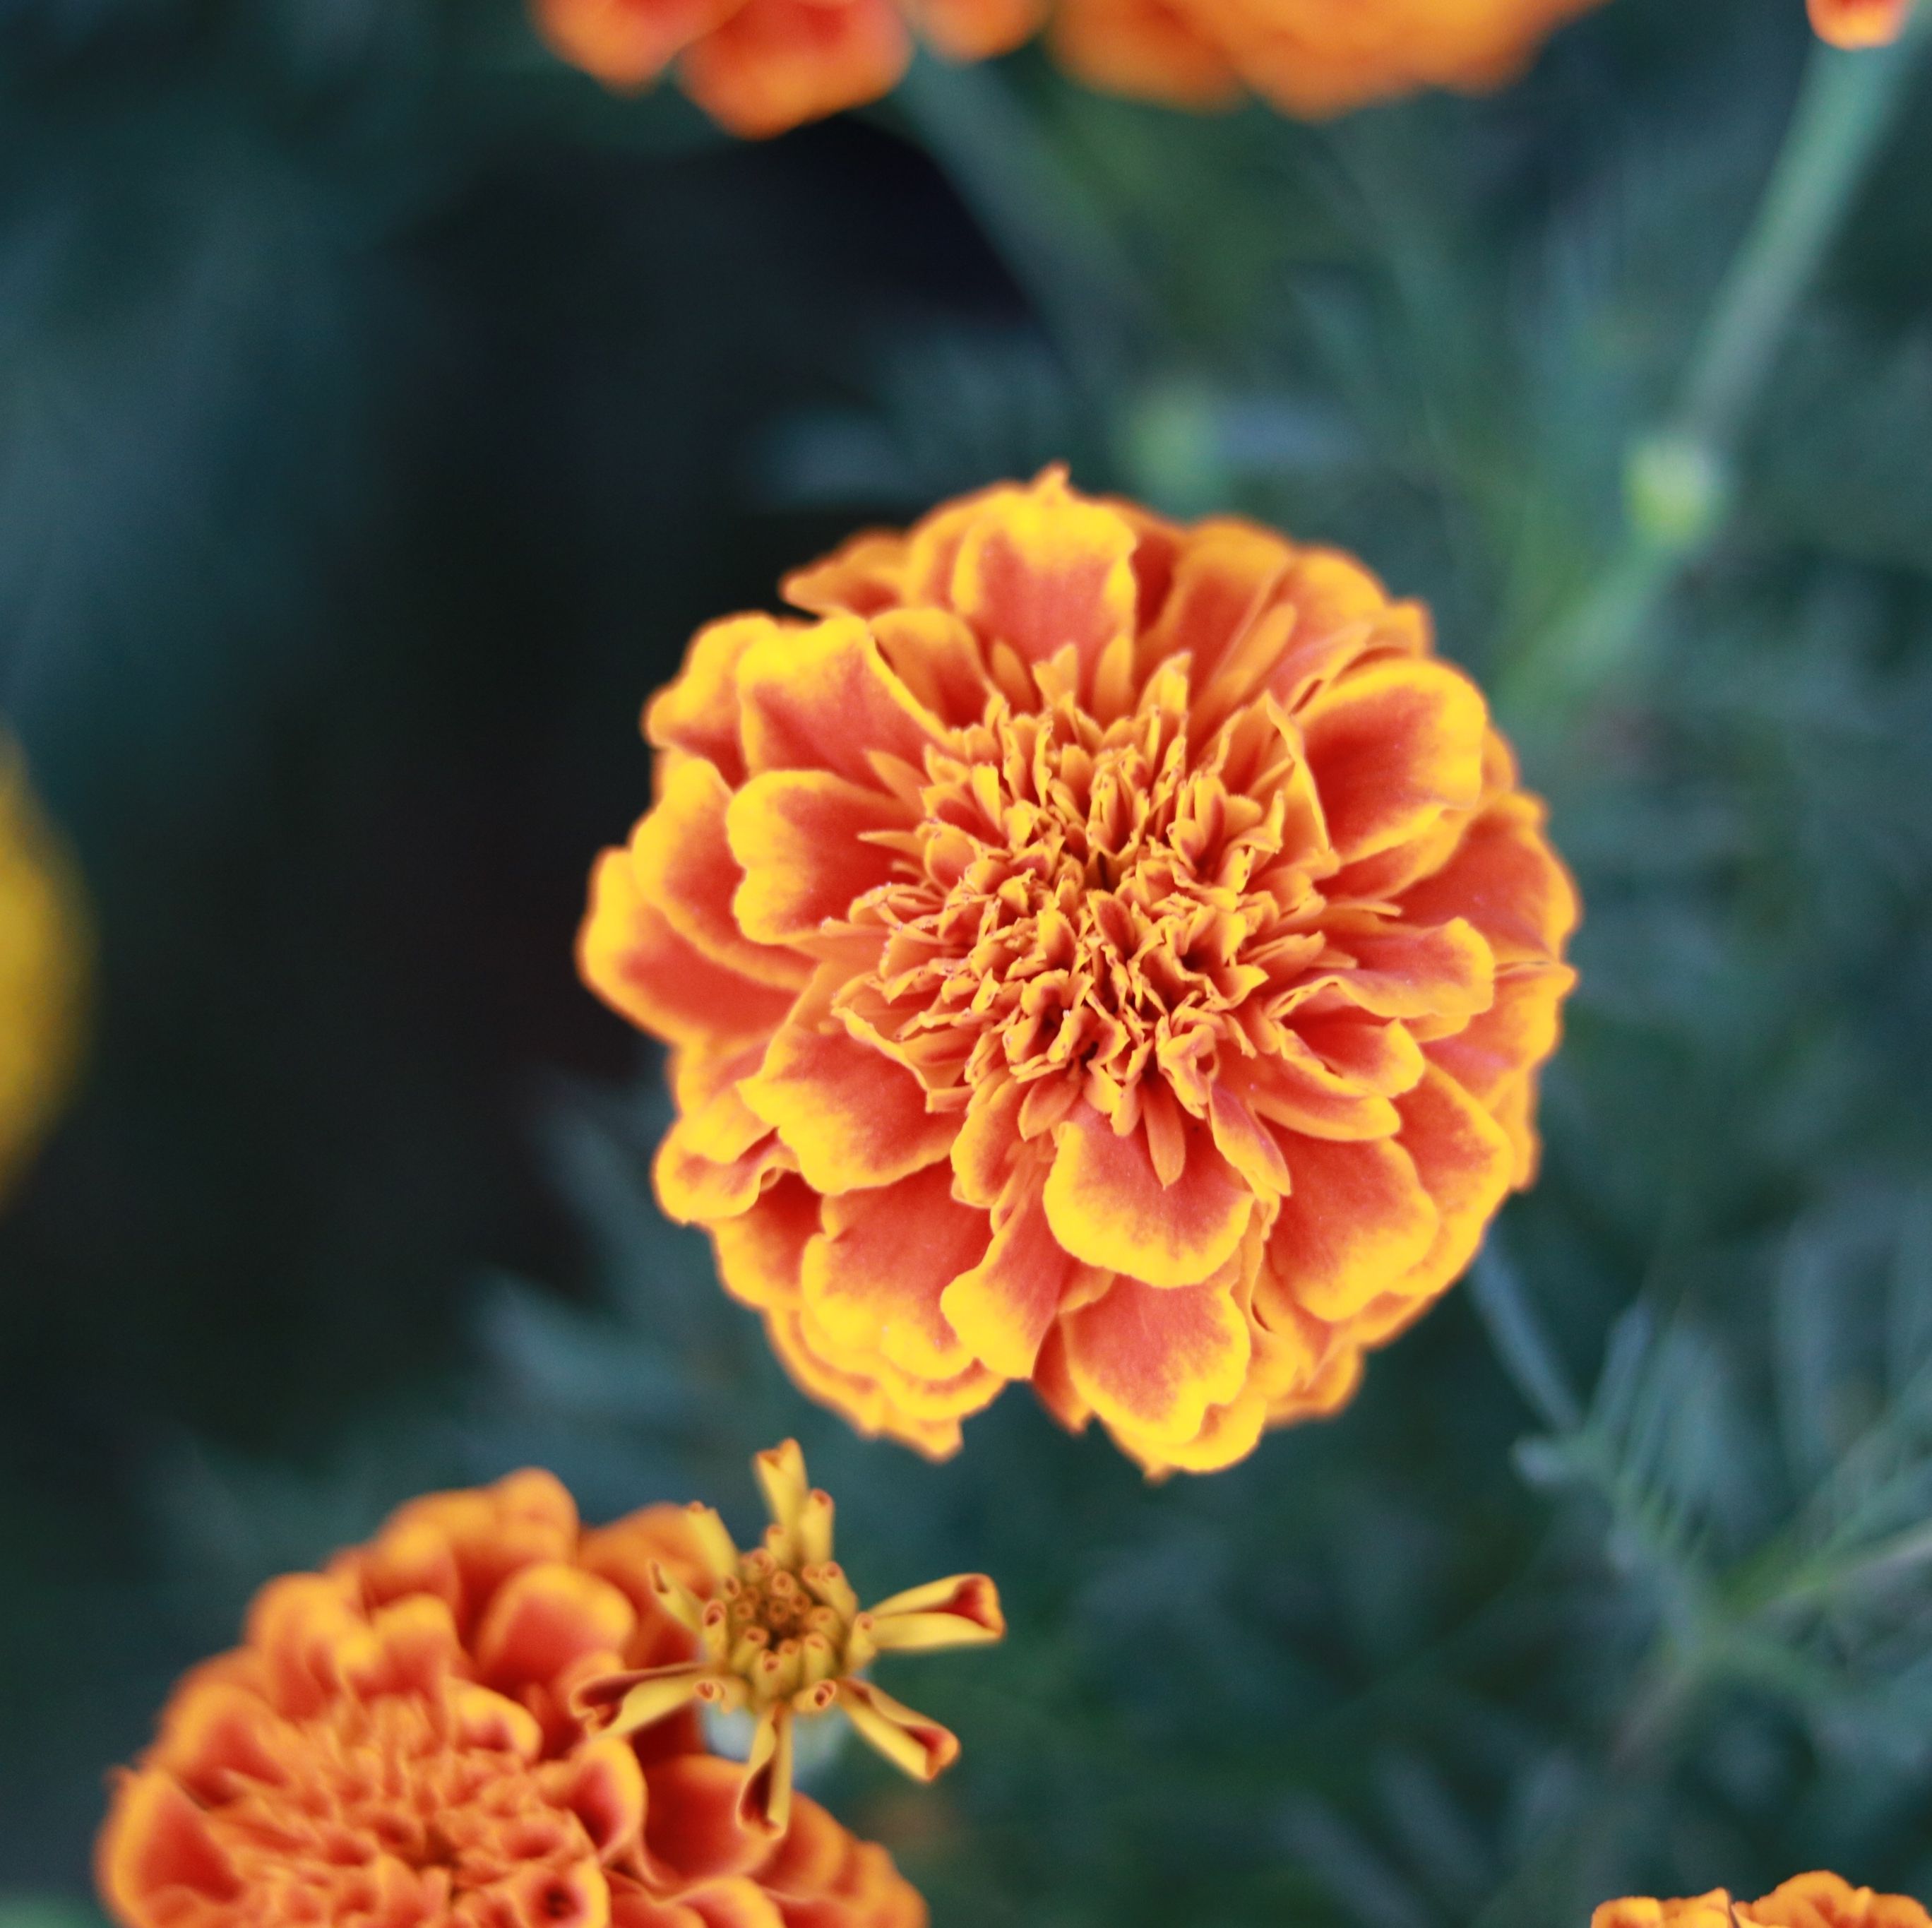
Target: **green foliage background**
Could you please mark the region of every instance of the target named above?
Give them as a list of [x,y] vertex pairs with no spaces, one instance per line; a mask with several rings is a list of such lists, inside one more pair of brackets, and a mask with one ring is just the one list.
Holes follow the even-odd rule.
[[[104,1767],[137,1749],[172,1675],[230,1639],[253,1587],[359,1536],[411,1492],[546,1462],[595,1515],[701,1494],[750,1525],[749,1452],[792,1431],[840,1502],[847,1565],[879,1591],[965,1566],[998,1576],[1015,1625],[997,1651],[899,1665],[890,1680],[965,1736],[962,1766],[921,1794],[848,1751],[819,1791],[898,1854],[946,1928],[1579,1924],[1610,1893],[1762,1888],[1807,1866],[1932,1894],[1932,74],[1920,82],[1786,338],[1741,446],[1735,513],[1600,674],[1566,670],[1593,587],[1626,551],[1625,452],[1665,414],[1774,155],[1809,50],[1798,0],[1613,0],[1494,101],[1422,101],[1309,131],[1256,111],[1197,120],[1081,94],[1031,54],[971,73],[926,68],[878,110],[755,148],[725,142],[670,95],[617,102],[546,59],[507,0],[24,0],[0,13],[0,693],[96,894],[104,981],[90,1082],[0,1233],[0,1912],[14,1926],[80,1923]],[[1546,1176],[1508,1212],[1474,1280],[1375,1365],[1354,1407],[1220,1476],[1148,1488],[1100,1437],[1072,1440],[1010,1395],[943,1468],[855,1438],[794,1393],[647,1187],[664,1107],[650,1053],[574,985],[568,950],[587,860],[646,800],[636,710],[700,619],[772,599],[776,576],[856,526],[1064,455],[1077,479],[1190,514],[1232,506],[1352,548],[1437,609],[1444,647],[1496,689],[1588,902],[1569,1041],[1547,1083]]]

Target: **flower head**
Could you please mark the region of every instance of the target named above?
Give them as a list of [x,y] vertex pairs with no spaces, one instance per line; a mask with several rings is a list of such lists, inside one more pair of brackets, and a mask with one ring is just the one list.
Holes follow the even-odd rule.
[[682,89],[724,127],[742,136],[763,137],[882,96],[895,86],[908,62],[915,32],[951,59],[977,59],[1006,51],[1028,37],[1039,24],[1038,0],[536,0],[537,23],[556,53],[615,89],[643,88],[674,67]]
[[1223,1466],[1251,1449],[1264,1425],[1332,1411],[1351,1395],[1364,1350],[1402,1329],[1461,1273],[1504,1195],[1533,1171],[1534,1074],[1556,1042],[1574,896],[1474,686],[1432,655],[1424,612],[1390,600],[1352,560],[1230,520],[1181,528],[1129,505],[1084,500],[1055,472],[946,506],[906,535],[868,534],[786,585],[816,622],[741,616],[706,629],[646,719],[660,754],[657,804],[596,869],[579,956],[586,980],[618,1010],[670,1043],[679,1113],[656,1167],[665,1209],[710,1230],[727,1288],[764,1312],[775,1346],[803,1386],[854,1420],[940,1455],[1006,1380],[1028,1379],[1066,1424],[1098,1417],[1150,1469]]
[[38,1140],[71,1079],[79,1037],[80,1008],[86,979],[85,926],[79,884],[68,857],[34,802],[20,757],[0,736],[0,1194]]
[[1854,1888],[1834,1873],[1815,1872],[1795,1877],[1754,1902],[1734,1902],[1724,1889],[1681,1900],[1628,1898],[1604,1903],[1593,1914],[1592,1928],[1932,1928],[1932,1919],[1922,1904],[1907,1896],[1876,1893],[1870,1888]]
[[1810,17],[1816,33],[1832,44],[1848,49],[1863,49],[1889,44],[1900,38],[1912,11],[1912,0],[1808,0]]
[[1599,0],[1353,0],[1346,6],[1331,0],[1058,0],[1050,30],[1056,53],[1082,80],[1108,90],[1196,108],[1231,104],[1251,93],[1294,115],[1318,119],[1434,86],[1484,92],[1517,77],[1550,32]]
[[833,1501],[824,1491],[808,1487],[800,1449],[790,1440],[754,1461],[772,1519],[760,1546],[740,1554],[715,1511],[694,1507],[690,1518],[708,1569],[693,1585],[662,1564],[652,1568],[652,1590],[665,1612],[698,1637],[699,1654],[688,1662],[624,1672],[585,1683],[577,1698],[584,1707],[615,1707],[614,1734],[646,1729],[697,1701],[725,1713],[752,1713],[757,1720],[739,1808],[743,1824],[756,1832],[781,1835],[790,1824],[794,1720],[842,1709],[866,1740],[911,1776],[929,1781],[956,1758],[959,1744],[951,1732],[892,1699],[862,1677],[880,1653],[992,1643],[1005,1629],[994,1584],[983,1575],[958,1575],[907,1590],[866,1610],[832,1556]]
[[657,1607],[658,1577],[707,1572],[702,1533],[682,1509],[653,1507],[598,1532],[580,1530],[570,1497],[548,1474],[526,1471],[485,1489],[435,1495],[402,1508],[371,1544],[338,1555],[324,1571],[275,1580],[253,1602],[243,1645],[190,1672],[175,1692],[148,1754],[119,1781],[97,1851],[101,1895],[124,1928],[292,1928],[292,1925],[460,1923],[470,1928],[694,1928],[702,1923],[772,1920],[774,1902],[828,1928],[922,1928],[925,1909],[880,1848],[859,1842],[800,1796],[785,1840],[747,1833],[736,1820],[742,1767],[706,1753],[688,1715],[630,1737],[591,1733],[572,1706],[574,1688],[588,1678],[686,1655],[691,1638]]

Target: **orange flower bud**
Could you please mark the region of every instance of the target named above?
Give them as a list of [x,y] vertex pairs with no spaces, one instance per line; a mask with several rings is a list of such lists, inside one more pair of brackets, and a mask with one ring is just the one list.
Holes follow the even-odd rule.
[[483,1489],[433,1495],[403,1507],[369,1545],[339,1554],[323,1572],[277,1579],[256,1596],[243,1645],[190,1672],[175,1691],[148,1754],[119,1780],[96,1853],[101,1897],[123,1928],[270,1928],[371,1921],[389,1928],[698,1928],[698,1923],[808,1918],[825,1928],[925,1928],[926,1908],[880,1847],[856,1841],[813,1802],[794,1796],[785,1833],[747,1830],[738,1818],[746,1767],[706,1753],[688,1708],[631,1734],[594,1733],[574,1705],[579,1687],[619,1669],[670,1666],[696,1652],[693,1635],[662,1606],[659,1585],[706,1586],[713,1548],[707,1523],[676,1507],[651,1507],[602,1530],[582,1530],[568,1494],[547,1473],[526,1471]]
[[803,1387],[856,1423],[941,1455],[957,1448],[960,1419],[1022,1378],[1070,1425],[1097,1416],[1150,1469],[1219,1467],[1246,1455],[1265,1426],[1333,1411],[1352,1394],[1364,1353],[1417,1318],[1466,1266],[1502,1199],[1534,1170],[1534,1077],[1556,1041],[1575,896],[1474,685],[1432,652],[1427,619],[1347,558],[1227,519],[1182,528],[1130,505],[1083,499],[1055,471],[944,506],[905,535],[868,534],[785,585],[811,620],[740,616],[705,629],[646,719],[660,756],[656,805],[596,866],[578,954],[586,981],[618,1011],[670,1044],[678,1116],[655,1169],[665,1210],[712,1234],[725,1287],[764,1314],[773,1344]]

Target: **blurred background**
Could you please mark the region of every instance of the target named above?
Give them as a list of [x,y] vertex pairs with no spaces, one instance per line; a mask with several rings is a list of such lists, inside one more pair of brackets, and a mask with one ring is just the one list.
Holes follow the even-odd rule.
[[[172,1677],[232,1638],[252,1588],[368,1532],[408,1494],[546,1463],[595,1517],[701,1494],[751,1530],[750,1452],[790,1431],[840,1503],[845,1563],[874,1593],[964,1567],[998,1577],[1015,1626],[998,1650],[896,1670],[889,1682],[963,1734],[963,1763],[926,1791],[848,1750],[816,1791],[896,1852],[945,1928],[1577,1924],[1610,1893],[1762,1889],[1802,1867],[1932,1893],[1932,113],[1922,70],[1738,423],[1736,491],[1640,438],[1669,419],[1812,59],[1798,0],[1612,0],[1492,101],[1422,99],[1311,130],[1257,109],[1200,119],[1084,94],[1030,53],[982,70],[923,65],[880,107],[756,146],[730,141],[669,92],[618,101],[546,56],[509,0],[22,0],[0,11],[0,704],[85,872],[98,957],[89,1061],[67,1116],[0,1215],[0,1925],[82,1928],[105,1770],[140,1748]],[[667,1115],[652,1051],[577,985],[570,947],[589,860],[647,800],[638,710],[702,619],[774,601],[776,578],[855,528],[1065,457],[1077,481],[1187,515],[1233,508],[1352,549],[1436,610],[1443,646],[1494,691],[1587,902],[1568,1044],[1546,1081],[1543,1181],[1508,1210],[1476,1277],[1384,1356],[1340,1419],[1272,1437],[1234,1471],[1149,1488],[1102,1437],[1067,1438],[1012,1392],[944,1467],[852,1436],[787,1384],[694,1239],[656,1215],[646,1167]]]

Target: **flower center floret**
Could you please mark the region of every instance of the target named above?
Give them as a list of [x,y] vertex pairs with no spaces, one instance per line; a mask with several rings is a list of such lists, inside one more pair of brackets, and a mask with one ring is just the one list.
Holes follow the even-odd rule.
[[[767,1530],[766,1543],[742,1556],[702,1611],[698,1632],[706,1656],[743,1684],[741,1696],[722,1682],[700,1696],[732,1710],[747,1705],[754,1710],[818,1688],[842,1673],[864,1667],[876,1652],[868,1638],[869,1622],[837,1562],[798,1559],[785,1530],[775,1525]],[[812,1698],[830,1704],[830,1692]]]
[[873,1009],[933,1085],[954,1075],[969,1089],[1001,1073],[1027,1082],[1080,1070],[1064,1101],[1082,1095],[1115,1117],[1152,1074],[1196,1116],[1204,1114],[1222,1051],[1252,1057],[1262,1044],[1247,1019],[1256,994],[1304,964],[1321,942],[1312,932],[1323,905],[1315,880],[1334,868],[1298,761],[1275,719],[1251,713],[1216,732],[1200,755],[1190,753],[1185,672],[1176,666],[1158,674],[1134,712],[1105,725],[1067,696],[1036,712],[1016,711],[997,698],[985,718],[928,754],[922,825],[897,842],[918,872],[872,891],[854,914],[887,928],[878,967],[845,996],[848,1008]]

